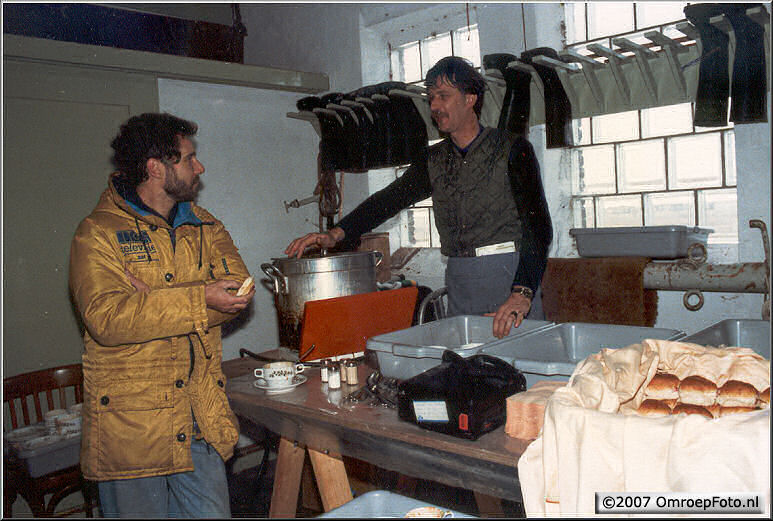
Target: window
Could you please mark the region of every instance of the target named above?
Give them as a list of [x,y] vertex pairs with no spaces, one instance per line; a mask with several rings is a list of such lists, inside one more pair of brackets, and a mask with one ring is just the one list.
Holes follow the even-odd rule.
[[[693,125],[694,103],[683,104],[583,118],[574,121],[575,145],[571,151],[572,201],[573,225],[578,227],[687,225],[711,228],[715,231],[709,235],[709,244],[737,244],[738,233],[733,125],[720,128],[700,128]],[[686,3],[649,2],[637,3],[602,2],[566,4],[567,46],[584,54],[592,54],[587,48],[588,43],[599,43],[612,49],[611,37],[622,36],[638,42],[638,35],[651,30],[659,30],[674,38],[684,36],[673,28],[675,23],[684,20],[683,10]]]
[[[439,59],[451,55],[463,57],[471,62],[475,68],[481,69],[481,58],[477,24],[455,30],[431,35],[421,40],[390,47],[391,68],[390,77],[395,81],[422,85],[427,72]],[[408,247],[440,247],[440,241],[433,214],[432,199],[428,198],[403,211],[386,225],[399,226],[400,245]],[[395,169],[385,169],[369,172],[370,193],[374,193],[404,173],[407,167],[400,167]]]
[[390,77],[395,81],[401,81],[407,83],[418,83],[422,81],[430,67],[441,58],[452,55],[462,57],[468,60],[478,69],[481,65],[481,59],[477,25],[471,25],[457,30],[433,34],[421,40],[390,47],[391,68]]

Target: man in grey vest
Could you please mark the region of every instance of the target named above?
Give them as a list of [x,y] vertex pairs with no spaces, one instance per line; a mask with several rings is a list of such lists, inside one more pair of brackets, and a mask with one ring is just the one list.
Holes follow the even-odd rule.
[[426,159],[414,161],[404,174],[384,189],[372,195],[325,233],[311,233],[294,240],[285,251],[287,255],[300,257],[309,245],[330,248],[340,241],[352,242],[409,206],[432,195],[436,224],[440,237],[442,254],[448,257],[445,279],[448,290],[448,312],[449,316],[488,314],[494,316],[493,334],[500,338],[508,334],[512,326],[518,327],[529,311],[546,266],[548,249],[552,239],[552,226],[535,153],[529,141],[508,132],[482,126],[479,122],[486,84],[478,72],[463,58],[445,57],[429,70],[425,82],[428,89],[432,118],[445,139],[427,149]]

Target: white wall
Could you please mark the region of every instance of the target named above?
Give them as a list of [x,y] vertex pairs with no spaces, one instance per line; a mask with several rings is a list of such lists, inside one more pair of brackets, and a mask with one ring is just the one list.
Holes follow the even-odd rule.
[[244,59],[246,64],[270,66],[308,72],[323,72],[329,75],[331,91],[350,91],[362,86],[362,71],[360,59],[359,28],[359,13],[356,4],[241,4],[242,19],[249,32],[244,42]]
[[[197,155],[206,168],[198,203],[222,221],[232,236],[250,272],[257,280],[266,278],[260,269],[261,263],[271,262],[271,258],[284,256],[283,250],[294,237],[317,230],[317,208],[314,204],[286,211],[283,202],[311,195],[316,183],[316,154],[318,139],[310,124],[287,118],[285,113],[294,111],[295,101],[302,95],[278,91],[170,80],[159,80],[159,109],[197,122],[199,126]],[[241,327],[224,339],[224,359],[236,358],[241,347],[257,352],[278,348],[278,327],[272,292],[258,284],[256,295],[249,309],[249,317],[240,317]]]

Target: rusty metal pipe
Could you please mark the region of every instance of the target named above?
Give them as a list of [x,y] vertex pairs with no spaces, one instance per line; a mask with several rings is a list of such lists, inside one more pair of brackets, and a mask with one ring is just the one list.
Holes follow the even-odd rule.
[[643,272],[644,289],[685,291],[690,290],[696,290],[715,292],[744,293],[766,293],[766,278],[767,272],[765,263],[759,262],[753,262],[729,264],[700,264],[687,261],[677,261],[673,262],[651,262],[646,265]]

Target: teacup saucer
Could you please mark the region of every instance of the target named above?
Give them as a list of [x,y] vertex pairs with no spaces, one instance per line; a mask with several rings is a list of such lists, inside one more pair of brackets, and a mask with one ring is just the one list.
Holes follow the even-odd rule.
[[266,382],[266,379],[259,378],[254,382],[254,386],[259,389],[266,391],[266,394],[277,394],[287,392],[292,390],[296,387],[306,382],[307,380],[306,375],[299,374],[294,377],[292,381],[289,385],[280,387],[276,386],[276,387],[269,386],[260,382]]

